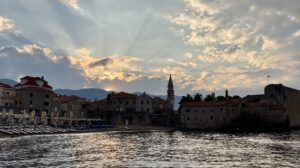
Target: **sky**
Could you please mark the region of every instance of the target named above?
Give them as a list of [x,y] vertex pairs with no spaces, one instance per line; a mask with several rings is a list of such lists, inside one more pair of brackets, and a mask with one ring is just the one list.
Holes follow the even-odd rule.
[[270,75],[269,83],[280,83],[300,90],[300,46],[300,5],[299,0],[156,0],[16,0],[12,1],[0,0],[0,78],[9,78],[18,81],[20,77],[27,75],[34,76],[44,76],[54,88],[68,88],[72,89],[87,88],[102,88],[108,90],[134,92],[138,91],[162,95],[166,93],[168,76],[172,74],[176,94],[181,95],[198,93],[207,94],[213,92],[223,95],[227,88],[230,94],[246,95],[251,94],[263,93],[264,86],[268,83],[266,76]]

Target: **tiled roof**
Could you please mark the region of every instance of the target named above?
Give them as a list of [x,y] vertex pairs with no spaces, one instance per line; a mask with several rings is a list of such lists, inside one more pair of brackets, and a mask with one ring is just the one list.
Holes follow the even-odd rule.
[[36,77],[26,76],[22,78],[21,77],[21,81],[23,80],[27,80],[26,83],[22,84],[23,83],[19,83],[15,85],[16,87],[21,86],[34,86],[39,87],[38,83],[35,81],[43,81],[43,86],[41,86],[41,87],[49,89],[53,89],[52,88],[48,83],[47,81],[40,77]]
[[284,109],[284,105],[282,104],[278,104],[276,105],[268,103],[260,102],[256,103],[248,103],[247,102],[246,107],[251,108],[266,108],[275,109],[273,110],[278,109]]
[[99,100],[92,102],[90,102],[90,104],[95,105],[107,105],[107,100],[105,99],[101,99],[103,100]]
[[9,88],[13,88],[11,86],[3,83],[0,83],[0,87]]
[[199,102],[201,101],[195,102],[184,102],[180,105],[183,107],[211,107],[228,106],[239,106],[241,101],[238,99],[233,99],[235,100],[221,101],[203,101]]
[[81,101],[86,99],[73,95],[71,96],[62,96],[60,97],[61,103],[68,103],[75,100]]
[[123,99],[127,99],[136,98],[136,95],[135,94],[131,94],[124,92],[119,92],[121,93],[117,93],[111,94],[111,98]]

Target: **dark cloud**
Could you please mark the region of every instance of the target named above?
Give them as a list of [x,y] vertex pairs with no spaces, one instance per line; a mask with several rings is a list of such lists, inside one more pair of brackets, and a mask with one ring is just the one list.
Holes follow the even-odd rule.
[[101,66],[107,66],[109,64],[113,63],[113,59],[109,58],[103,58],[105,59],[101,59],[97,61],[90,64],[89,67],[94,68],[92,67]]
[[[8,78],[16,80],[20,80],[18,78],[26,75],[35,76],[44,76],[54,88],[82,88],[85,82],[85,78],[81,76],[82,72],[72,67],[67,57],[63,57],[55,62],[47,57],[43,51],[37,51],[30,53],[23,52],[17,51],[21,49],[14,47],[2,47],[0,50],[0,78]],[[34,50],[39,50],[38,48]]]

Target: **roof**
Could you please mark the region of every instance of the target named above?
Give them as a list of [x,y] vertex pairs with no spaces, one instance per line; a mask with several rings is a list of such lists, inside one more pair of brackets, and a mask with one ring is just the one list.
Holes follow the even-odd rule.
[[0,83],[0,87],[9,88],[13,88],[11,86],[3,83]]
[[243,98],[243,100],[246,100],[248,102],[257,102],[261,100],[266,98],[267,97],[263,94],[258,94],[260,95],[248,95]]
[[275,109],[273,110],[278,109],[284,109],[284,105],[282,104],[276,104],[276,105],[268,103],[263,102],[259,102],[257,103],[247,103],[246,106],[248,108],[266,108]]
[[162,102],[166,102],[166,100],[165,100],[160,97],[154,97],[153,100],[155,101]]
[[108,103],[107,104],[107,99],[101,99],[103,100],[99,100],[92,102],[90,102],[90,104],[95,105],[107,105]]
[[241,102],[239,99],[231,99],[233,100],[223,101],[201,101],[193,102],[195,101],[191,102],[183,102],[181,105],[181,107],[212,107],[229,106],[239,106]]
[[138,96],[139,97],[147,97],[152,99],[152,97],[144,92],[144,93]]
[[[42,78],[44,77],[36,77],[26,76],[22,78],[21,79],[21,83],[16,84],[15,87],[24,86],[32,86],[45,88],[49,89],[51,89],[53,88],[49,85],[47,81]],[[43,85],[41,86],[39,85],[37,81],[43,81]],[[23,81],[26,80],[25,83],[22,83],[22,81]]]
[[134,94],[130,94],[125,92],[121,92],[119,93],[115,93],[111,94],[111,98],[120,99],[129,99],[136,98],[136,95]]
[[168,83],[168,87],[171,88],[173,87],[173,83],[171,73],[169,79]]
[[69,96],[62,96],[60,97],[61,101],[61,103],[68,103],[75,100],[76,102],[76,100],[81,101],[85,100],[86,99],[73,95]]

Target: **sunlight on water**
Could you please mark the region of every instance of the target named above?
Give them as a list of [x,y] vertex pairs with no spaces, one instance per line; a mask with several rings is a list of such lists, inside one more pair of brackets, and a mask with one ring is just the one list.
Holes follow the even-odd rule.
[[247,167],[258,166],[263,167],[286,166],[297,167],[300,163],[299,159],[300,153],[300,131],[294,131],[289,133],[236,134],[208,133],[176,132],[171,133],[167,132],[112,132],[77,134],[51,135],[37,136],[28,136],[16,138],[6,138],[0,139],[0,167],[95,167],[225,167]]

